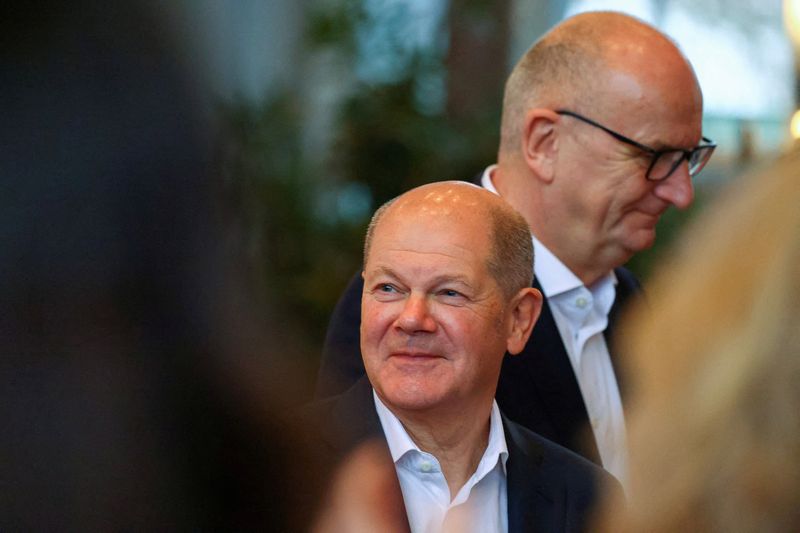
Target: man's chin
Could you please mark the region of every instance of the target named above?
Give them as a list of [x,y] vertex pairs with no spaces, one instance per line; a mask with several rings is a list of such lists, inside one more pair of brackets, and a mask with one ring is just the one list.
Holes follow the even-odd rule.
[[399,409],[404,411],[415,412],[423,411],[437,407],[443,401],[443,396],[440,391],[425,387],[417,383],[387,387],[380,391],[379,395],[386,405],[393,409]]
[[655,226],[647,228],[641,228],[636,231],[627,238],[625,244],[625,249],[629,251],[631,255],[649,249],[654,245],[656,237],[656,229]]

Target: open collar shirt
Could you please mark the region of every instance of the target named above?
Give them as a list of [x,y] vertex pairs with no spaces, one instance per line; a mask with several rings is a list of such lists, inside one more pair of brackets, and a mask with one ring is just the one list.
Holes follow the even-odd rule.
[[438,461],[433,455],[422,450],[413,442],[400,421],[381,401],[373,389],[374,402],[391,454],[400,484],[412,533],[468,532],[506,533],[508,529],[506,467],[508,452],[500,412],[495,401],[492,406],[488,444],[475,472],[454,496],[450,494],[449,488]]
[[[627,479],[627,448],[624,417],[619,389],[605,338],[603,333],[608,325],[608,316],[615,299],[617,279],[612,270],[590,287],[586,287],[577,276],[540,242],[532,235],[534,251],[534,273],[546,297],[577,380],[597,444],[603,467],[617,477],[624,486]],[[481,181],[484,188],[498,194],[490,176],[497,165],[492,165],[485,170]]]

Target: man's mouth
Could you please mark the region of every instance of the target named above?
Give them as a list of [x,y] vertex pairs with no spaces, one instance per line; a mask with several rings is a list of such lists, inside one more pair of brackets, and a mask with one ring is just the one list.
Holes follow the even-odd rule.
[[408,361],[420,361],[418,362],[442,358],[442,356],[432,352],[420,350],[411,350],[406,349],[402,350],[398,350],[390,352],[390,357]]

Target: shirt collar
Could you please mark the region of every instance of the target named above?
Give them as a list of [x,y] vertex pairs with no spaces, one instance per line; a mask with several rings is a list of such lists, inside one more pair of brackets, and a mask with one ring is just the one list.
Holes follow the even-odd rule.
[[491,178],[492,174],[498,165],[494,164],[487,167],[484,171],[481,177],[481,186],[489,191],[499,195],[499,193],[495,187]]
[[545,246],[535,237],[533,237],[534,257],[535,257],[534,268],[535,275],[546,297],[551,298],[555,296],[583,286],[581,280],[567,267]]
[[384,405],[373,388],[373,396],[376,410],[382,426],[392,457],[393,462],[396,463],[407,453],[414,450],[419,450],[405,430],[398,418]]
[[[373,396],[376,410],[379,418],[389,447],[393,462],[397,464],[406,453],[415,452],[423,453],[409,436],[399,419],[385,406],[373,388]],[[480,479],[490,472],[495,466],[499,459],[505,474],[508,455],[508,450],[499,409],[497,403],[493,400],[490,418],[490,427],[488,443],[473,477]]]
[[480,463],[476,471],[476,476],[480,478],[487,474],[496,465],[499,457],[504,473],[506,472],[506,463],[508,456],[508,450],[501,415],[497,403],[493,400],[492,408],[490,418],[490,428],[488,444]]
[[[544,245],[533,236],[534,254],[534,272],[546,297],[551,298],[578,288],[584,287],[583,282]],[[613,270],[608,273],[588,288],[595,296],[599,292],[604,292],[616,286],[618,280]]]

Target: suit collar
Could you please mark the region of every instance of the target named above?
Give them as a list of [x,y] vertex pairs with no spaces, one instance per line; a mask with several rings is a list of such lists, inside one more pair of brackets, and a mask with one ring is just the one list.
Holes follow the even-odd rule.
[[557,531],[561,529],[561,517],[557,516],[555,503],[558,497],[552,484],[547,482],[540,467],[544,457],[544,452],[537,442],[524,436],[522,427],[503,417],[504,426],[509,453],[507,465],[507,495],[508,529],[509,533],[526,532],[532,533]]
[[[530,381],[534,384],[556,434],[555,440],[570,445],[577,427],[588,424],[588,414],[575,375],[546,297],[539,319],[523,351],[516,357],[525,359],[524,369],[528,372]],[[587,448],[580,452],[596,462],[600,459],[594,441],[590,438]],[[541,290],[538,279],[534,279],[533,287]]]
[[324,421],[327,429],[324,433],[324,438],[339,454],[344,455],[361,443],[372,438],[379,438],[385,441],[381,425],[374,404],[371,384],[365,374],[349,389],[333,399],[333,405],[329,413],[330,420]]

